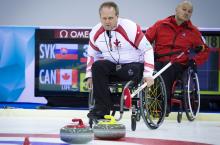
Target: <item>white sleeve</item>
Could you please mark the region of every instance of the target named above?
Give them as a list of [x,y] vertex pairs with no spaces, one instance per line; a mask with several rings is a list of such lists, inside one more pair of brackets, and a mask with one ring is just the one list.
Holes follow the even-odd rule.
[[154,66],[154,55],[153,48],[149,41],[147,40],[145,36],[143,36],[142,40],[140,42],[138,47],[141,51],[144,57],[144,68],[143,77],[149,77],[153,76]]
[[87,53],[88,57],[87,55],[87,63],[86,72],[85,79],[90,78],[88,77],[92,77],[92,73],[91,71],[92,65],[95,61],[100,59],[101,57],[101,52],[100,52],[98,47],[96,46],[95,45],[95,44],[92,38],[93,38],[91,34],[90,35],[90,39],[88,48]]

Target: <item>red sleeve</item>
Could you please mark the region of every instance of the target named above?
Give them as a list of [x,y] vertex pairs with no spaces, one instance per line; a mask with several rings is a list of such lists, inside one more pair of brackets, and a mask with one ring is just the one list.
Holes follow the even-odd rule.
[[194,29],[195,33],[194,41],[192,42],[194,42],[193,46],[194,44],[193,48],[195,48],[199,46],[202,46],[202,50],[193,58],[195,60],[196,64],[200,65],[204,63],[206,60],[207,62],[207,60],[209,56],[210,48],[207,46],[202,38],[201,34],[198,29]]
[[156,37],[157,28],[158,26],[158,22],[156,23],[147,29],[145,35],[148,40],[151,44],[155,41]]

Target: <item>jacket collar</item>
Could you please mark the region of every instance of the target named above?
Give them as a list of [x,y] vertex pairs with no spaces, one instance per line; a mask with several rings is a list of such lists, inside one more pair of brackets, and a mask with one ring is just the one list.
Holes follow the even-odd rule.
[[[173,16],[170,16],[166,18],[165,17],[164,23],[170,25],[170,24],[177,25],[175,18],[175,15],[171,15]],[[191,29],[193,28],[193,26],[190,20],[187,21],[180,25],[180,26]]]

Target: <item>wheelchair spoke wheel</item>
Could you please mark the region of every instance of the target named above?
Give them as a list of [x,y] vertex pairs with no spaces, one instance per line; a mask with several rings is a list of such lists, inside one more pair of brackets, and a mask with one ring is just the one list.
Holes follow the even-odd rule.
[[155,80],[153,85],[151,87],[143,89],[139,94],[140,96],[141,105],[140,107],[141,111],[141,115],[146,125],[151,129],[157,129],[163,122],[165,117],[165,113],[167,105],[167,100],[165,86],[164,82],[161,76],[158,76]]
[[195,119],[199,112],[200,106],[200,91],[199,82],[197,74],[193,70],[189,68],[188,73],[188,77],[185,88],[184,103],[185,101],[184,105],[187,118],[189,121],[193,121]]

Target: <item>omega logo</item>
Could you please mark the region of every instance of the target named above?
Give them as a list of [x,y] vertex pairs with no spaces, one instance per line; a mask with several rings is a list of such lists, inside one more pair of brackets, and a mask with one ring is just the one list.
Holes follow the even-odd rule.
[[89,38],[89,34],[90,30],[86,29],[61,29],[63,30],[59,30],[55,31],[55,37],[58,38]]
[[60,35],[60,38],[68,38],[68,31],[66,30],[61,30],[60,33],[59,37]]

